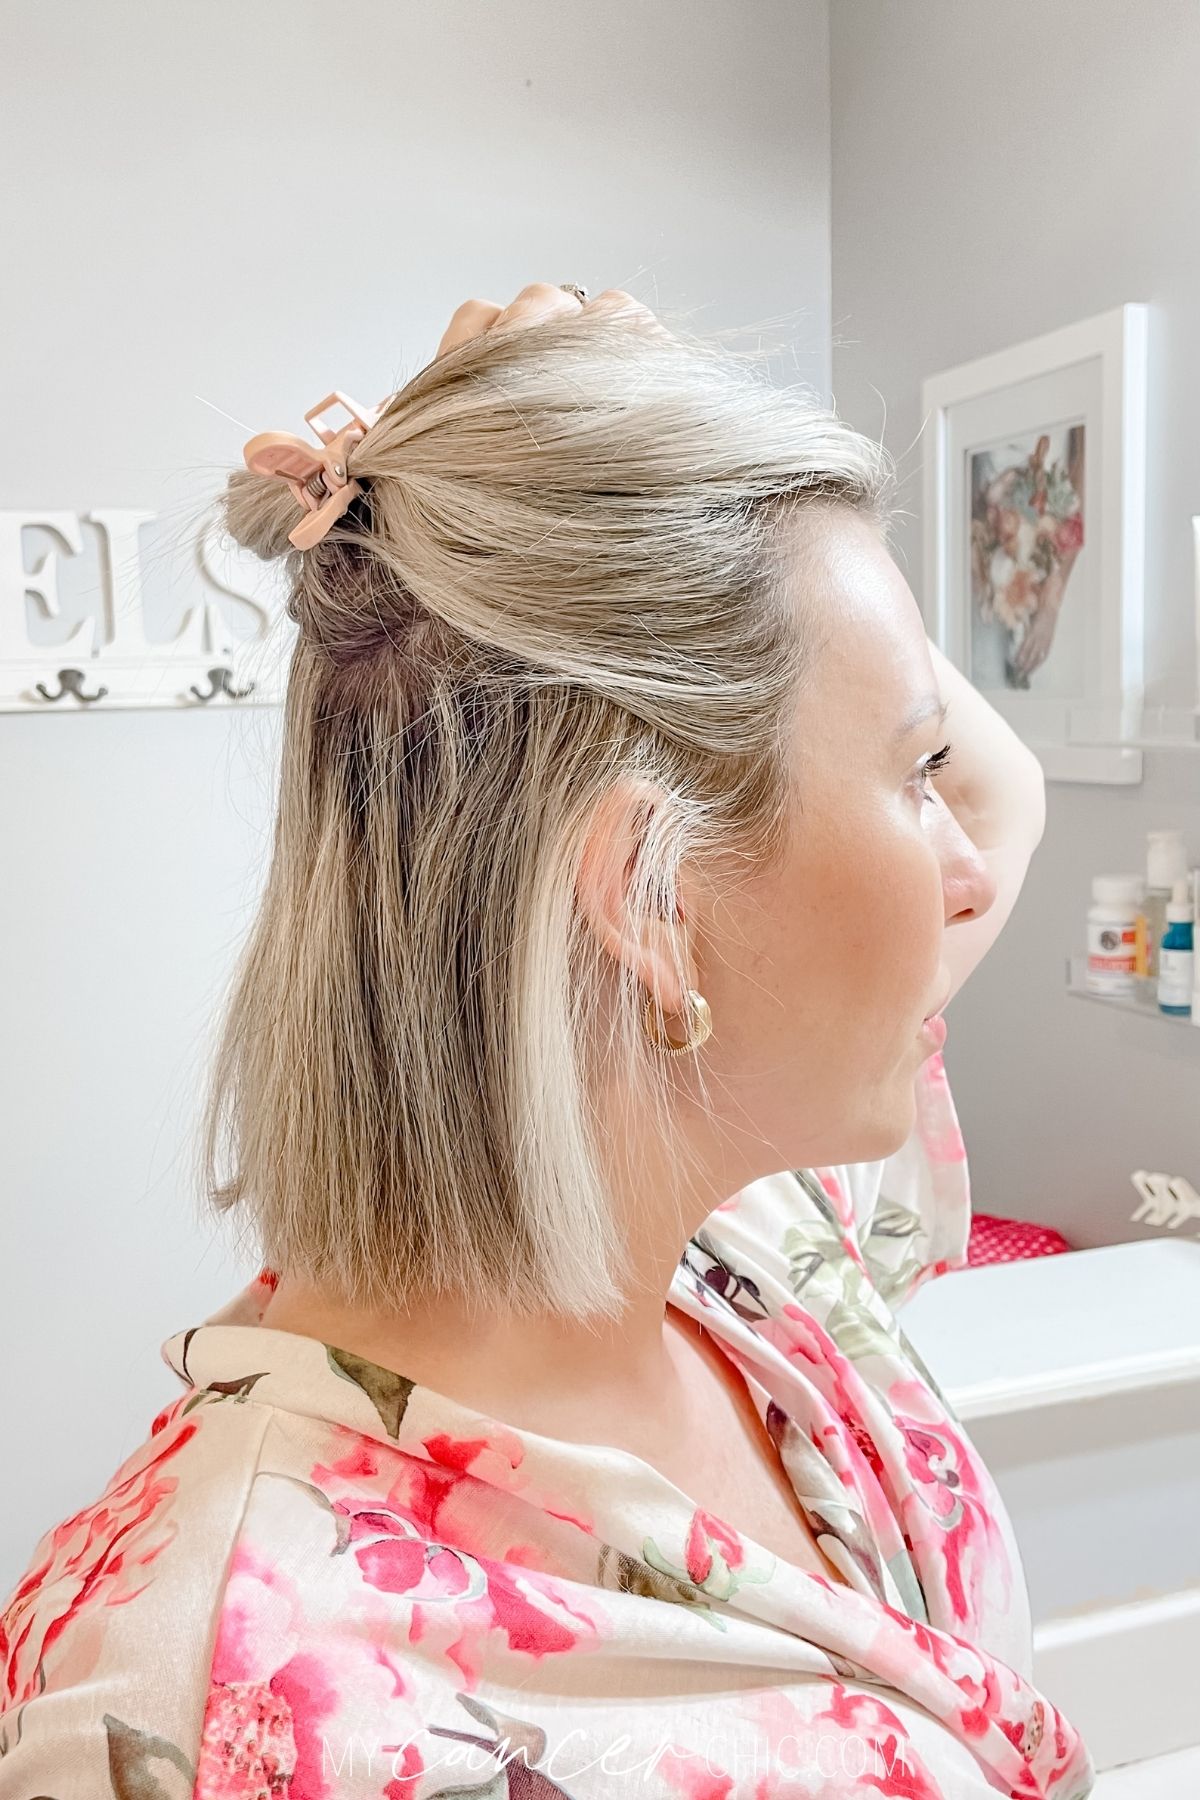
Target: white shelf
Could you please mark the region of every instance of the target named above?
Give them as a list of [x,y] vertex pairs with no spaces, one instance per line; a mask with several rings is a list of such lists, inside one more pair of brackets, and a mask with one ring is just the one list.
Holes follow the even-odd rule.
[[1091,989],[1086,982],[1086,956],[1080,955],[1067,958],[1067,992],[1073,996],[1094,1002],[1107,1009],[1196,1030],[1196,1042],[1200,1045],[1200,1028],[1195,1027],[1190,1016],[1165,1013],[1158,1008],[1155,980],[1147,978],[1136,978],[1134,990],[1127,994],[1104,994]]

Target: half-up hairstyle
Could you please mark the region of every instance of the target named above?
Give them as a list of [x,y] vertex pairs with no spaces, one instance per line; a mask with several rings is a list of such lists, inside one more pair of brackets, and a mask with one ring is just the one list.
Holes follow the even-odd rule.
[[843,504],[886,524],[894,477],[888,453],[819,404],[811,389],[771,384],[749,358],[684,333],[651,331],[628,317],[559,316],[461,343],[399,389],[347,465],[364,490],[320,543],[301,553],[287,542],[299,509],[283,483],[238,470],[219,503],[229,534],[263,558],[283,557],[298,634],[290,662],[274,848],[262,903],[236,971],[218,1043],[203,1125],[205,1188],[218,1212],[240,1209],[268,1266],[316,1282],[344,1303],[402,1310],[407,1294],[453,1295],[473,1306],[613,1316],[629,1289],[596,1095],[616,1088],[674,1142],[674,1084],[703,1076],[703,1057],[664,1058],[642,1032],[646,990],[604,950],[576,906],[575,883],[591,819],[611,785],[631,776],[654,786],[626,896],[632,920],[674,919],[677,875],[685,859],[712,881],[735,884],[782,853],[791,806],[787,727],[814,644],[808,607],[786,578],[784,526],[796,506]]

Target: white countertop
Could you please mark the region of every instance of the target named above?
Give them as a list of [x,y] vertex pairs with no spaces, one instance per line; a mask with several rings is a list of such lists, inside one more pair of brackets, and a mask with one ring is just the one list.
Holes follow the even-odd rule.
[[1200,1381],[1200,1239],[1175,1235],[950,1272],[929,1282],[898,1314],[900,1324],[962,1418],[984,1417],[1144,1386]]

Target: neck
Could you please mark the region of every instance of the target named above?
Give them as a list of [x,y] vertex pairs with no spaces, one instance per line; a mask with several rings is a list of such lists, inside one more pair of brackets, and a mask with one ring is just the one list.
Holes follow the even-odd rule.
[[551,1315],[473,1314],[449,1301],[417,1300],[402,1313],[380,1313],[344,1306],[300,1278],[283,1275],[266,1309],[262,1325],[315,1338],[395,1371],[466,1406],[519,1427],[558,1436],[572,1436],[571,1419],[621,1420],[662,1389],[669,1376],[670,1330],[682,1327],[664,1294],[631,1307],[618,1318],[588,1325]]
[[707,1178],[701,1191],[685,1192],[662,1153],[639,1157],[636,1180],[628,1171],[619,1178],[618,1197],[626,1227],[628,1265],[619,1273],[626,1292],[622,1309],[612,1318],[577,1320],[546,1312],[518,1316],[501,1308],[480,1313],[449,1297],[413,1295],[402,1311],[349,1306],[302,1277],[284,1271],[262,1317],[263,1326],[298,1333],[350,1351],[459,1402],[519,1427],[563,1437],[578,1435],[571,1423],[586,1420],[588,1435],[599,1425],[615,1443],[655,1428],[650,1414],[670,1405],[678,1387],[677,1362],[680,1334],[697,1335],[696,1323],[670,1305],[667,1292],[689,1238],[730,1188],[715,1191]]

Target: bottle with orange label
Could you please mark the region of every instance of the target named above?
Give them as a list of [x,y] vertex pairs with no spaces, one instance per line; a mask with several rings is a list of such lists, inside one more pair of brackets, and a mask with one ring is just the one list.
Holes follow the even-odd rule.
[[1127,994],[1135,991],[1137,983],[1135,963],[1138,918],[1143,906],[1144,884],[1142,877],[1131,873],[1094,876],[1092,883],[1092,904],[1088,913],[1088,931],[1086,983],[1089,989],[1102,994]]

